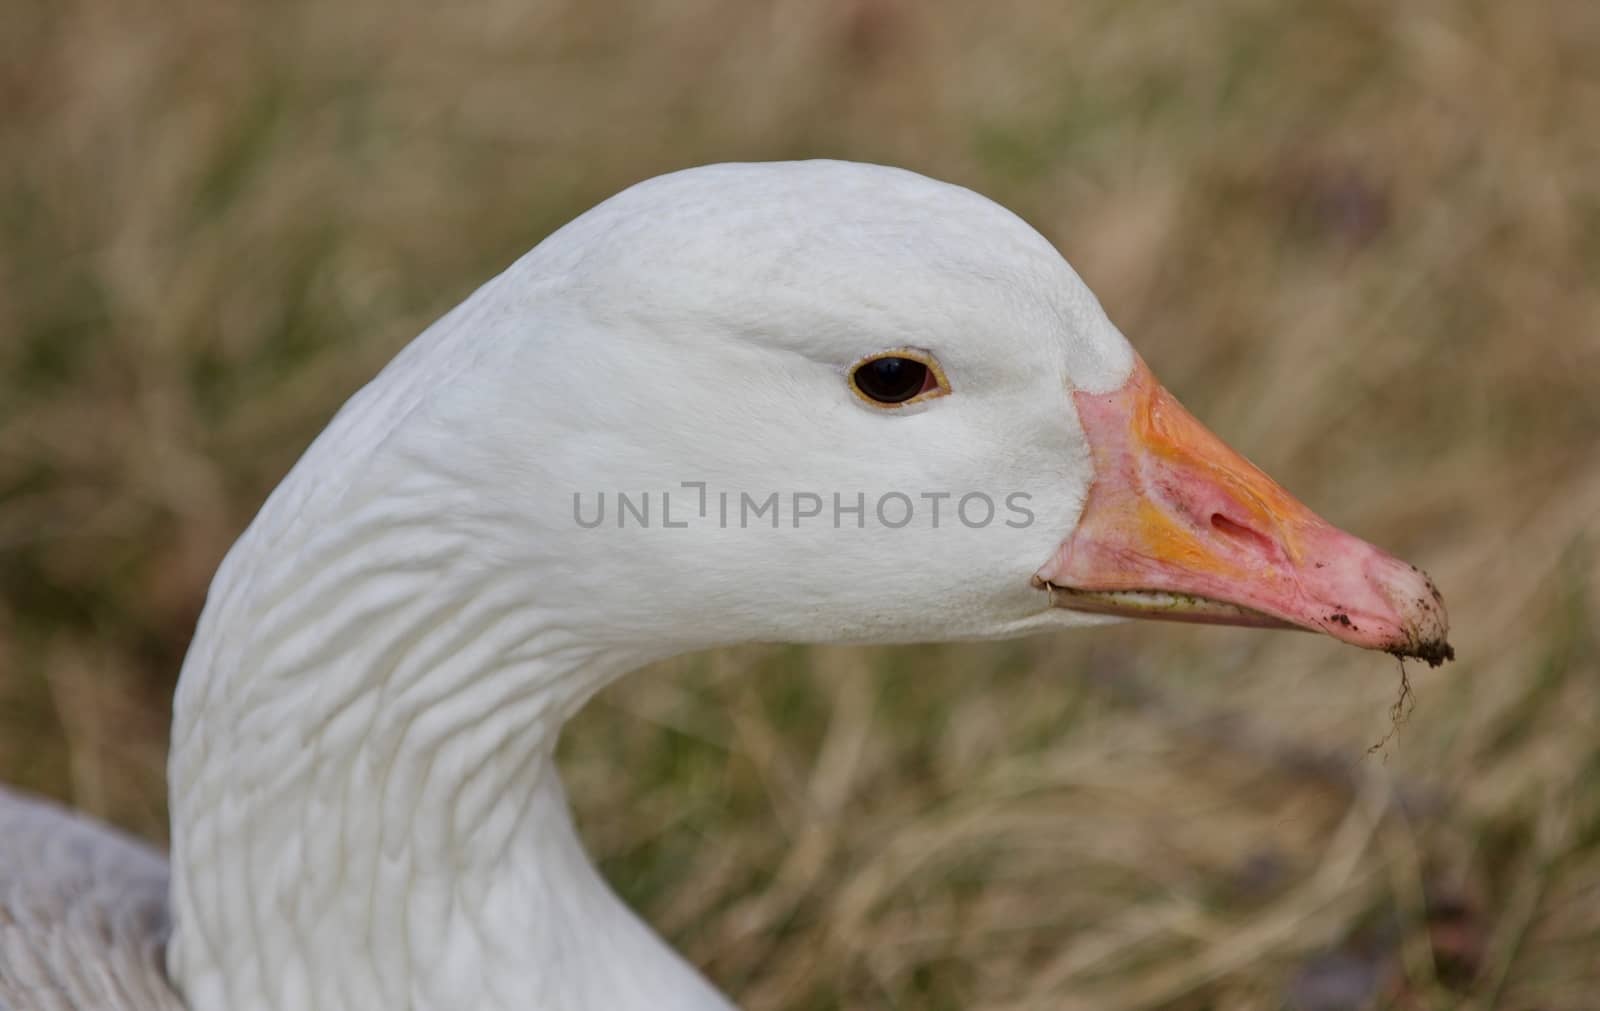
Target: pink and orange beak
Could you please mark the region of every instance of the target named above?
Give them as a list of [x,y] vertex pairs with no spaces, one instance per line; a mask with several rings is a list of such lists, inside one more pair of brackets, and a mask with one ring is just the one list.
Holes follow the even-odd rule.
[[1345,642],[1437,664],[1453,657],[1442,599],[1425,573],[1324,521],[1198,422],[1157,381],[1143,361],[1139,361],[1125,386],[1108,394],[1074,393],[1079,417],[1092,451],[1095,477],[1077,528],[1035,577],[1057,606],[1094,613],[1217,624],[1299,628],[1323,632]]

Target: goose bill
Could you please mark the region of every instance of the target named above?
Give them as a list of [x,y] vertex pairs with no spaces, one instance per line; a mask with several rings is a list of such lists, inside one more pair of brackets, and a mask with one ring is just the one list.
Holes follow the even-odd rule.
[[1440,595],[1424,572],[1325,522],[1203,426],[1139,362],[1122,388],[1107,394],[1073,393],[1078,413],[1092,452],[1095,476],[1077,527],[1035,577],[1056,606],[1099,614],[1255,627],[1292,627],[1322,632],[1347,643],[1439,663],[1454,656],[1447,642],[1448,621]]

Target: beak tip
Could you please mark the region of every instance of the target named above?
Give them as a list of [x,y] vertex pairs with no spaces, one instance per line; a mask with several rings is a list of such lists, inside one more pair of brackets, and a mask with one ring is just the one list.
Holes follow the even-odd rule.
[[1392,635],[1380,648],[1401,659],[1419,659],[1434,667],[1455,659],[1455,651],[1448,641],[1449,623],[1442,596],[1428,576],[1420,569],[1387,555],[1381,555],[1368,566],[1368,580],[1379,599],[1387,601],[1393,621]]

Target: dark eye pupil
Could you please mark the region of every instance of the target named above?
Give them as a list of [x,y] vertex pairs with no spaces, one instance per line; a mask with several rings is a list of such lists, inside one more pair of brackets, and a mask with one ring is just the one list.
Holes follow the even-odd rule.
[[898,357],[883,357],[864,363],[856,370],[855,379],[858,388],[868,397],[877,402],[889,404],[905,402],[922,392],[929,374],[928,365],[913,359]]

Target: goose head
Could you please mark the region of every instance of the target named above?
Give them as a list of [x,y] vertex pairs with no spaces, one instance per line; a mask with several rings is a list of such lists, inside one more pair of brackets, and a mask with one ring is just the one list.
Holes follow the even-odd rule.
[[555,570],[571,600],[613,603],[628,635],[675,650],[740,641],[880,642],[999,637],[1126,616],[1310,629],[1362,646],[1438,658],[1446,653],[1444,609],[1425,575],[1327,524],[1200,425],[1155,379],[1078,276],[1042,236],[1009,211],[970,191],[883,166],[813,163],[709,166],[659,178],[627,190],[561,230],[498,282],[488,317],[475,322],[477,362],[426,416],[430,447],[506,508],[489,550],[547,583]]
[[292,1008],[316,1006],[525,1007],[530,993],[556,1008],[726,1007],[616,902],[584,857],[558,786],[553,749],[564,720],[600,686],[648,660],[716,645],[750,642],[898,642],[1003,637],[1130,616],[1311,629],[1353,644],[1439,660],[1449,655],[1443,606],[1424,574],[1321,520],[1200,425],[1162,388],[1058,252],[1022,220],[977,194],[902,171],[843,162],[697,168],[637,185],[574,220],[427,330],[348,403],[282,483],[218,571],[179,682],[169,774],[173,809],[172,975],[195,1007]]

